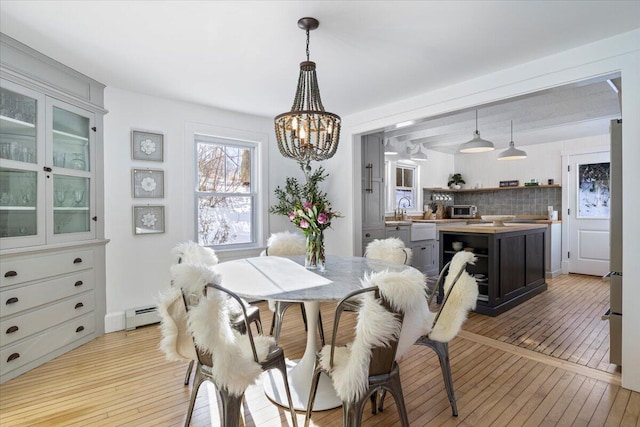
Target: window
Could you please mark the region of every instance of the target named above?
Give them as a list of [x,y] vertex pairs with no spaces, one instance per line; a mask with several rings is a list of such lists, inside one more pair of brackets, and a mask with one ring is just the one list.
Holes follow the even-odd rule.
[[257,186],[254,178],[256,174],[252,165],[256,164],[256,144],[243,141],[211,137],[195,134],[197,179],[196,186],[196,222],[198,243],[206,246],[231,247],[255,243]]
[[394,208],[400,207],[409,210],[416,210],[416,195],[417,193],[415,184],[416,166],[404,165],[397,164],[395,168]]

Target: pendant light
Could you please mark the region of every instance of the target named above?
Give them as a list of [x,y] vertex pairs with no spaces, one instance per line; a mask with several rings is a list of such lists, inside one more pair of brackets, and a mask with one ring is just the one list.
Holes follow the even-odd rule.
[[498,160],[518,160],[527,158],[527,155],[525,151],[516,148],[513,139],[513,123],[511,120],[511,138],[508,149],[502,152],[498,156]]
[[476,109],[476,129],[473,136],[473,139],[461,145],[459,151],[463,153],[474,153],[485,152],[494,150],[494,146],[492,142],[482,139],[479,132],[478,127],[478,112]]
[[390,138],[387,138],[384,143],[384,154],[387,155],[398,155],[399,151],[396,147],[396,143],[392,142]]
[[290,112],[284,113],[275,117],[275,130],[278,147],[283,156],[307,163],[311,160],[319,161],[329,159],[335,154],[339,142],[341,119],[338,115],[325,111],[321,99],[316,72],[316,64],[309,60],[309,31],[317,29],[320,21],[310,17],[305,17],[298,20],[298,26],[306,32],[306,54],[307,60],[300,63],[300,73],[294,101]]
[[426,153],[426,149],[424,147],[422,143],[418,143],[413,147],[408,147],[407,149],[407,153],[409,156],[410,160],[423,161],[429,160]]

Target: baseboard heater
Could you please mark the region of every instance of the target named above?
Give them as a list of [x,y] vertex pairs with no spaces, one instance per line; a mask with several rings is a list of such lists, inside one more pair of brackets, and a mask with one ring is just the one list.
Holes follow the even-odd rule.
[[125,330],[131,330],[135,329],[138,327],[152,324],[160,322],[160,318],[156,306],[149,306],[147,307],[142,307],[134,308],[126,310],[125,315]]

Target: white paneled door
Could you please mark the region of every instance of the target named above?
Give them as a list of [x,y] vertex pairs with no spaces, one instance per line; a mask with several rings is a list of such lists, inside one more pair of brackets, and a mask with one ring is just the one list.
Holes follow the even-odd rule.
[[568,180],[569,204],[566,218],[569,229],[568,262],[569,272],[582,274],[602,276],[609,271],[609,256],[610,244],[609,237],[611,200],[610,195],[610,152],[598,152],[585,154],[571,155],[568,159]]

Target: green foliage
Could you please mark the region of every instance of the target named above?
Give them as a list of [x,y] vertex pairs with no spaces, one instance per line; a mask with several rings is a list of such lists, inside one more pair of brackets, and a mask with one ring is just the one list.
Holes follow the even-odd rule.
[[453,184],[466,184],[460,173],[456,173],[452,175],[448,182],[447,186],[449,186]]
[[299,164],[301,169],[305,175],[306,181],[303,185],[294,177],[287,177],[284,189],[279,186],[274,190],[278,203],[270,207],[269,212],[275,214],[289,216],[294,210],[296,206],[300,206],[305,202],[311,202],[312,204],[323,203],[327,200],[327,193],[319,189],[319,184],[325,180],[328,176],[323,167],[319,166],[315,171],[311,171],[308,163],[300,162]]

